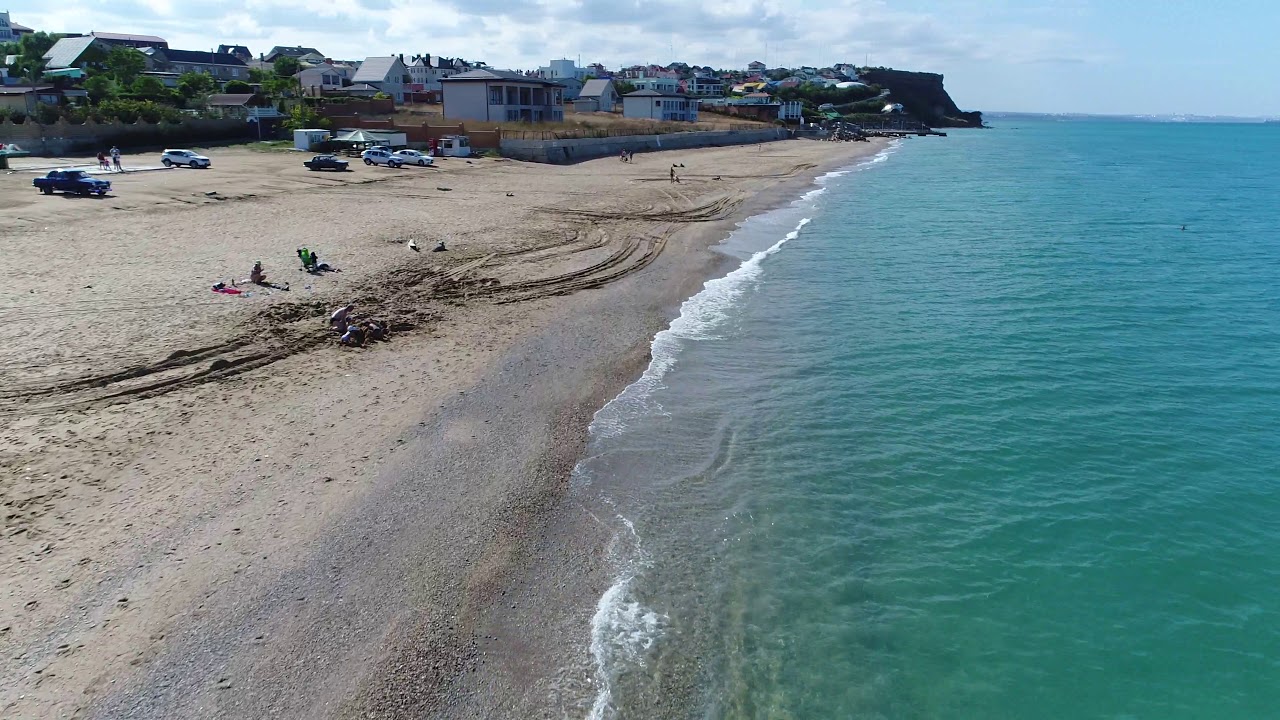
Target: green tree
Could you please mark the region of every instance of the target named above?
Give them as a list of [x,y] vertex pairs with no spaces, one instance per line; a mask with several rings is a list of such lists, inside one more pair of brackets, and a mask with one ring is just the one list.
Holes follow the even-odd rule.
[[56,105],[52,105],[47,103],[37,103],[34,116],[37,123],[41,125],[49,125],[55,123],[60,117],[59,109]]
[[268,75],[262,70],[258,68],[250,68],[248,73],[249,77],[249,82],[255,84],[262,84],[267,79]]
[[158,101],[169,98],[169,92],[162,82],[156,78],[147,76],[137,77],[130,87],[131,94],[140,100]]
[[290,78],[301,70],[301,63],[295,58],[287,56],[280,56],[273,63],[275,73],[278,77],[285,78]]
[[252,94],[253,91],[251,86],[247,83],[239,80],[233,80],[226,83],[223,91],[229,94]]
[[636,91],[636,86],[632,83],[626,80],[615,78],[614,83],[616,92],[620,95],[625,95]]
[[292,97],[297,94],[299,86],[297,79],[291,77],[268,77],[262,83],[262,91],[271,96],[281,98],[288,97]]
[[45,53],[60,39],[60,35],[43,32],[37,32],[22,36],[18,42],[18,55],[27,60],[40,61]]
[[217,83],[212,76],[206,73],[188,72],[181,75],[177,82],[177,90],[184,98],[189,99],[209,94],[215,91],[217,87]]
[[328,126],[329,120],[320,116],[311,106],[303,102],[299,102],[288,112],[288,119],[284,121],[283,126],[287,129],[292,130],[314,128],[324,128]]
[[88,94],[91,104],[98,105],[103,101],[116,97],[118,93],[117,85],[111,77],[106,75],[99,75],[89,78],[85,81],[84,88]]
[[130,85],[139,77],[146,67],[145,56],[139,51],[133,48],[118,46],[111,48],[104,63],[106,71],[114,77],[116,81],[122,85]]

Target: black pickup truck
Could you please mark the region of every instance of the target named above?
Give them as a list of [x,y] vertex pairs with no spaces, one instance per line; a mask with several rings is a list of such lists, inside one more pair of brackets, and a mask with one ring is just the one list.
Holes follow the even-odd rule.
[[92,194],[102,196],[111,191],[111,182],[91,177],[84,170],[52,170],[45,177],[33,179],[33,185],[44,194],[51,194],[55,191],[85,195]]

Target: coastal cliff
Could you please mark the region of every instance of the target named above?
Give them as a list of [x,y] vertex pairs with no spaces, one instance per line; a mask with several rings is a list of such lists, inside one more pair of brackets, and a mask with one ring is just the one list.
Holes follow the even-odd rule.
[[977,111],[961,111],[946,91],[941,74],[880,69],[871,69],[860,72],[860,78],[865,82],[890,90],[889,101],[902,104],[908,113],[932,127],[982,127],[982,113]]

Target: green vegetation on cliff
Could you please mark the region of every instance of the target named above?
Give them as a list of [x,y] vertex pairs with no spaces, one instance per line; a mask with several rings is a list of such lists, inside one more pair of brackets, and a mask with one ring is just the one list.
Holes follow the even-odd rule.
[[880,68],[860,70],[860,77],[863,82],[880,86],[891,92],[886,101],[903,105],[907,113],[932,127],[982,127],[982,112],[966,112],[959,109],[946,91],[941,74],[902,71]]

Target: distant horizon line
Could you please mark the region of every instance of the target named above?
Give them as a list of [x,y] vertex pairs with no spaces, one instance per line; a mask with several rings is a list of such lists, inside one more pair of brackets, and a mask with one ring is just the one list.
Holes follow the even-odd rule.
[[1280,120],[1280,115],[1244,115],[1216,114],[1208,115],[1193,113],[1110,113],[1007,111],[983,111],[983,118],[989,118],[1015,116],[1035,117],[1123,119],[1178,121],[1183,120],[1206,121],[1231,121],[1251,123],[1261,123]]

